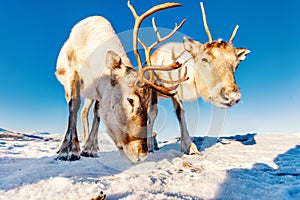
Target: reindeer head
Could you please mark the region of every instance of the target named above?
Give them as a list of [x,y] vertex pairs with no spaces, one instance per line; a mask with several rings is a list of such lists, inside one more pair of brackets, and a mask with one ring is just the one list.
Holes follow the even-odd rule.
[[[155,6],[139,17],[128,0],[128,6],[132,12],[135,18],[135,23],[133,35],[133,44],[134,52],[138,62],[138,70],[124,65],[120,56],[113,52],[108,50],[106,57],[106,64],[110,73],[110,77],[107,78],[111,81],[109,85],[101,83],[100,82],[99,87],[106,87],[105,91],[109,91],[100,95],[102,100],[102,104],[103,108],[100,109],[101,114],[105,120],[109,134],[116,144],[122,156],[127,157],[130,161],[135,162],[143,161],[148,156],[147,139],[147,125],[149,104],[151,97],[151,89],[154,89],[165,95],[170,96],[174,95],[173,91],[178,85],[169,88],[157,85],[155,83],[153,79],[148,79],[144,77],[145,72],[156,70],[169,70],[178,69],[182,65],[176,62],[168,66],[163,66],[153,67],[149,62],[147,67],[142,68],[141,60],[137,48],[137,41],[143,42],[138,37],[138,30],[144,18],[160,10],[179,6],[182,4],[174,3],[167,3]],[[167,38],[162,38],[149,47],[144,46],[147,60],[150,60],[150,52],[153,47]],[[182,25],[183,21],[180,26],[176,26],[173,32],[167,36],[171,37]],[[177,81],[180,82],[188,78],[185,77]]]
[[201,6],[204,24],[209,41],[207,43],[203,44],[189,38],[185,37],[183,39],[184,47],[192,56],[194,60],[196,67],[200,74],[201,79],[201,83],[198,83],[202,86],[201,93],[203,98],[210,101],[219,107],[226,108],[236,104],[241,98],[241,94],[235,80],[234,74],[240,62],[246,58],[246,55],[251,52],[245,48],[236,48],[232,45],[232,41],[236,33],[238,26],[237,25],[231,37],[228,42],[222,41],[221,39],[213,41],[206,21],[206,17],[202,1],[200,4]]
[[107,89],[109,92],[102,94],[102,102],[106,102],[105,107],[99,110],[107,110],[102,116],[104,116],[109,134],[117,146],[122,156],[127,158],[133,162],[143,161],[148,156],[147,141],[147,110],[149,106],[150,92],[150,86],[145,83],[139,83],[138,80],[137,72],[134,68],[125,66],[121,59],[121,57],[114,52],[108,51],[106,59],[106,63],[110,72],[109,84]]

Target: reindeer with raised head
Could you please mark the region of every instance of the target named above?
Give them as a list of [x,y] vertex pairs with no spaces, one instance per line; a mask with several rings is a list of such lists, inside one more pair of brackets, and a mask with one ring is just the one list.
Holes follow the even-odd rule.
[[[72,30],[69,37],[63,46],[58,57],[57,64],[56,77],[64,87],[65,91],[65,95],[69,108],[69,118],[67,130],[60,146],[57,159],[64,160],[76,160],[80,159],[80,148],[77,133],[77,113],[79,109],[81,96],[95,102],[93,127],[85,142],[81,156],[94,156],[98,149],[98,128],[101,117],[106,125],[108,133],[115,143],[122,155],[133,162],[138,162],[143,160],[148,156],[147,139],[147,121],[151,95],[153,89],[165,95],[170,96],[174,95],[173,91],[179,84],[175,84],[171,87],[158,86],[153,80],[144,78],[144,74],[149,71],[158,70],[175,70],[182,66],[177,61],[167,66],[158,66],[160,67],[148,66],[142,69],[142,62],[137,49],[138,36],[138,32],[141,24],[144,19],[155,12],[169,8],[181,6],[179,3],[167,3],[158,5],[153,7],[139,17],[128,0],[128,6],[132,12],[135,18],[133,37],[134,52],[138,62],[138,70],[134,69],[110,23],[104,18],[100,16],[95,16],[84,19],[75,25]],[[161,40],[156,42],[151,46],[145,50],[146,54],[156,45],[172,36],[182,25],[184,21],[179,26],[175,26],[174,31]],[[184,77],[176,82],[178,83],[188,78]]]
[[[212,103],[216,106],[222,108],[228,108],[238,103],[241,97],[241,94],[235,80],[234,74],[240,62],[246,58],[246,55],[251,52],[245,48],[235,48],[232,43],[238,28],[238,24],[235,28],[229,41],[213,40],[207,24],[205,10],[202,2],[200,3],[203,19],[205,29],[208,36],[208,42],[203,44],[187,37],[183,37],[183,43],[168,43],[163,45],[152,54],[150,62],[154,65],[158,65],[176,62],[182,63],[188,69],[187,74],[189,80],[182,82],[176,90],[176,95],[172,97],[173,105],[180,125],[181,135],[181,151],[190,154],[196,154],[200,153],[190,139],[186,123],[182,101],[193,101],[201,97],[203,99]],[[154,72],[158,82],[166,78],[174,80],[185,72],[180,69],[168,72]],[[157,115],[157,102],[153,100],[149,116],[150,118],[148,128],[148,137],[152,136],[153,127],[154,121]],[[152,151],[152,140],[148,140],[148,146],[150,151]],[[164,86],[168,86],[168,83],[161,81]]]

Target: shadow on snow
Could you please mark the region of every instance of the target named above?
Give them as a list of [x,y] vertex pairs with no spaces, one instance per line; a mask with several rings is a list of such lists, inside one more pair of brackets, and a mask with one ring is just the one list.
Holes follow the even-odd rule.
[[278,167],[279,168],[275,169],[263,163],[257,163],[250,169],[232,169],[227,171],[227,177],[225,181],[221,184],[217,196],[213,199],[281,199],[300,199],[300,145],[296,145],[296,146],[283,154],[279,154],[274,160]]
[[[256,143],[255,139],[256,133],[247,133],[249,134],[241,135],[230,136],[216,137],[207,136],[201,137],[192,137],[192,140],[195,144],[200,152],[203,151],[208,148],[213,146],[218,143],[224,144],[224,145],[228,144],[233,141],[237,141],[242,143],[244,145],[255,145]],[[160,142],[160,145],[164,145],[160,148],[162,149],[167,150],[173,149],[179,151],[180,151],[180,138],[175,138],[177,139],[175,143],[167,144],[165,145],[163,144],[167,142]]]

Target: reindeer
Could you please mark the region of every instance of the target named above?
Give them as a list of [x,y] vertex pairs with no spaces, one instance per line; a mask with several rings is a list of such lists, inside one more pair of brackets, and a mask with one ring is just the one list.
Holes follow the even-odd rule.
[[[190,154],[199,154],[197,148],[190,139],[186,123],[184,113],[183,101],[193,101],[201,97],[203,99],[212,103],[216,106],[222,108],[228,108],[238,103],[241,97],[241,94],[235,80],[234,74],[240,62],[246,59],[246,55],[251,52],[245,48],[235,48],[232,43],[239,26],[237,25],[234,30],[231,37],[228,42],[223,41],[220,39],[213,41],[212,36],[208,27],[204,7],[202,2],[200,2],[205,30],[208,36],[208,42],[203,44],[188,37],[183,37],[183,43],[168,43],[163,45],[152,54],[150,62],[154,65],[166,64],[174,62],[180,62],[188,69],[187,74],[189,80],[182,82],[176,90],[177,94],[172,97],[172,102],[180,125],[181,135],[181,151]],[[148,137],[152,137],[153,125],[158,112],[157,105],[157,101],[153,100],[151,103],[149,114]],[[158,83],[160,79],[164,80],[166,77],[171,80],[174,80],[184,72],[180,69],[168,72],[155,72]],[[152,151],[152,140],[148,140],[148,146],[150,151]],[[165,87],[169,85],[163,81]]]
[[[212,103],[216,106],[222,108],[228,108],[238,103],[241,97],[241,94],[235,80],[234,74],[240,62],[243,61],[250,52],[247,48],[235,48],[232,43],[239,26],[237,25],[234,30],[231,37],[228,42],[222,41],[221,39],[213,41],[212,36],[208,27],[203,3],[201,1],[200,5],[202,12],[204,25],[209,41],[203,44],[188,37],[183,37],[183,43],[175,43],[173,42],[163,45],[152,54],[148,64],[157,65],[166,64],[176,62],[182,63],[187,69],[187,76],[189,80],[182,82],[179,87],[174,91],[178,92],[172,98],[173,105],[180,125],[181,135],[181,151],[190,154],[199,154],[197,148],[192,142],[189,136],[184,113],[183,101],[193,101],[201,97],[203,99]],[[149,113],[148,126],[148,147],[149,151],[153,151],[152,136],[154,122],[158,112],[157,105],[157,94],[153,94]],[[155,72],[156,82],[160,84],[168,85],[173,82],[166,83],[160,80],[165,79],[174,80],[179,77],[184,73],[181,69],[168,72],[160,71]],[[88,130],[87,115],[82,115],[83,127]],[[159,39],[160,35],[153,20],[153,26]],[[85,104],[83,108],[84,112],[88,112],[89,107]],[[85,99],[91,106],[92,101]]]
[[[67,130],[58,151],[58,160],[76,160],[80,159],[80,148],[77,133],[77,113],[79,109],[81,96],[95,102],[93,127],[87,138],[81,154],[83,156],[95,156],[98,149],[98,143],[97,136],[100,117],[104,120],[109,134],[115,143],[119,150],[121,155],[133,162],[143,161],[148,156],[147,139],[147,122],[150,99],[154,89],[165,95],[170,96],[174,95],[173,91],[179,84],[175,84],[171,87],[158,86],[153,80],[145,78],[145,73],[155,70],[174,70],[179,68],[182,64],[175,62],[167,66],[158,66],[160,67],[148,66],[142,69],[142,62],[137,47],[137,40],[142,41],[138,37],[138,32],[141,24],[145,18],[160,10],[181,6],[179,3],[167,3],[158,5],[153,7],[139,17],[129,0],[127,4],[135,18],[135,22],[133,36],[133,44],[134,52],[138,62],[138,70],[135,70],[127,56],[119,39],[111,25],[104,17],[98,16],[93,16],[82,20],[73,27],[69,37],[62,47],[58,57],[56,69],[56,76],[60,83],[64,86],[65,96],[69,109],[69,118]],[[167,36],[156,42],[145,50],[146,53],[158,44],[169,38],[183,25],[184,21],[178,26],[176,25],[173,31]],[[183,76],[177,83],[187,79]]]

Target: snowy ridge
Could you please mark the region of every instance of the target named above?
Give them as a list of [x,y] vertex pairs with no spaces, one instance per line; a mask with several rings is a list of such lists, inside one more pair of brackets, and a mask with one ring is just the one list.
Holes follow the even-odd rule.
[[0,134],[0,199],[90,199],[97,196],[102,190],[107,199],[236,199],[300,199],[300,134],[250,134],[216,138],[212,137],[194,137],[193,139],[202,155],[188,156],[179,152],[180,146],[178,139],[163,142],[159,142],[160,150],[151,155],[142,163],[135,165],[129,163],[122,158],[108,136],[104,134],[99,134],[100,150],[98,158],[87,158],[83,157],[78,161],[73,162],[55,161],[56,151],[63,135],[36,133],[19,133],[1,129]]

